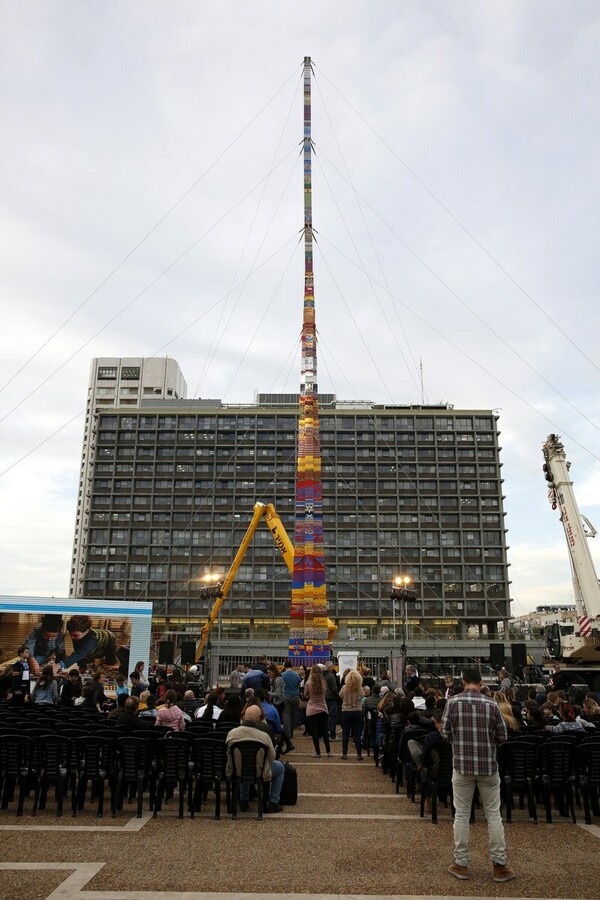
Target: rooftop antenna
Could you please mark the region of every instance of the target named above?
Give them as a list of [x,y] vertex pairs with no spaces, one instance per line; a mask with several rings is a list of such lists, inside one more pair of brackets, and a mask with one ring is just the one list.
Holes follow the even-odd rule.
[[421,401],[421,405],[424,405],[425,401],[424,383],[423,374],[423,363],[421,357],[419,361],[420,377]]

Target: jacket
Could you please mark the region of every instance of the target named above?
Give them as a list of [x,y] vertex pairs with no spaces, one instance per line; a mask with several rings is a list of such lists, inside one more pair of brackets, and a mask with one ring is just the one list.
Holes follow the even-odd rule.
[[235,750],[235,744],[246,741],[254,741],[262,744],[266,747],[267,751],[264,768],[260,767],[257,759],[256,777],[266,781],[270,781],[272,776],[271,771],[271,764],[275,759],[275,750],[270,735],[256,725],[251,723],[246,722],[237,727],[232,729],[227,735],[226,739],[227,757],[227,768],[226,773],[228,777],[231,776],[233,770],[231,757]]

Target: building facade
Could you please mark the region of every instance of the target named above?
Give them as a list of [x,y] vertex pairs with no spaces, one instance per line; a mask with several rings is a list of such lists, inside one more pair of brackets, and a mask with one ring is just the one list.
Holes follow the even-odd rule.
[[70,597],[83,597],[84,588],[87,544],[91,505],[91,489],[93,485],[96,442],[97,414],[99,410],[115,407],[139,406],[142,399],[186,398],[187,388],[178,363],[171,358],[96,358],[91,361],[87,398],[75,528],[73,557],[69,593]]
[[[403,626],[413,647],[428,647],[426,656],[448,656],[475,635],[486,641],[497,636],[498,624],[510,618],[508,571],[497,416],[488,410],[456,410],[448,406],[392,406],[340,402],[332,395],[319,396],[328,613],[339,626],[334,643],[341,649],[352,641],[372,657],[389,655],[400,640]],[[138,393],[137,402],[124,405],[117,389],[109,405],[92,396],[82,473],[82,495],[87,504],[85,518],[79,509],[74,553],[73,594],[116,600],[153,600],[156,633],[196,636],[210,609],[201,595],[207,576],[224,575],[233,560],[256,501],[274,504],[290,536],[293,532],[298,395],[257,395],[253,404],[239,405]],[[231,656],[262,648],[285,657],[289,619],[290,577],[267,528],[256,532],[222,613],[218,636],[223,650]],[[406,611],[394,606],[388,594],[397,575],[411,577],[418,599]],[[471,645],[472,656],[488,655]]]

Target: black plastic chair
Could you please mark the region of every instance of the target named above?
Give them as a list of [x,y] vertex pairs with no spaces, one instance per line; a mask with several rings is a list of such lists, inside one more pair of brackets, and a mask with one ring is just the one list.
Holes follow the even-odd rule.
[[435,744],[428,753],[430,757],[427,768],[421,770],[420,818],[424,817],[425,800],[429,792],[431,799],[431,819],[433,825],[438,823],[437,813],[438,807],[438,801],[441,797],[447,806],[448,795],[452,798],[453,753],[451,744],[444,741]]
[[535,824],[538,824],[537,810],[535,799],[534,786],[537,774],[536,753],[536,745],[532,742],[514,740],[501,745],[498,749],[498,759],[501,782],[504,786],[504,793],[506,805],[506,819],[509,824],[512,820],[513,796],[515,787],[521,792],[520,808],[523,808],[522,794],[526,793],[528,801],[528,811]]
[[137,796],[137,817],[141,819],[143,811],[143,794],[145,784],[149,783],[150,795],[150,805],[152,809],[155,793],[156,774],[152,769],[153,748],[151,743],[143,738],[126,736],[118,738],[116,742],[117,760],[116,783],[112,798],[112,813],[114,818],[117,811],[122,809],[125,790],[128,786],[131,792],[130,799]]
[[263,774],[266,767],[267,757],[267,748],[264,744],[257,741],[237,741],[228,745],[227,749],[230,755],[232,769],[231,784],[231,804],[232,818],[237,820],[237,815],[239,796],[239,783],[244,782],[255,786],[258,800],[258,819],[263,820]]
[[38,809],[45,809],[47,800],[48,787],[55,785],[56,799],[56,817],[61,817],[63,813],[63,803],[68,787],[71,774],[70,765],[71,759],[69,739],[59,735],[52,735],[44,739],[41,743],[41,765],[37,782],[32,812],[32,816],[36,815]]
[[179,794],[179,818],[183,818],[184,804],[186,789],[189,795],[189,787],[191,779],[189,769],[190,744],[186,741],[165,738],[156,742],[156,749],[158,769],[158,775],[153,812],[154,819],[161,809],[166,789],[173,790],[178,786]]
[[585,824],[592,824],[591,812],[593,807],[594,815],[600,816],[599,794],[600,790],[600,741],[594,740],[592,741],[583,741],[577,749],[576,756],[579,772],[579,781],[583,797]]
[[525,742],[530,744],[536,747],[545,744],[548,740],[548,734],[534,731],[529,732],[525,731],[517,738],[510,742],[516,741],[520,743]]
[[566,816],[570,810],[572,822],[576,824],[573,790],[575,778],[574,765],[574,749],[573,742],[550,741],[538,748],[538,760],[541,777],[543,798],[546,811],[546,823],[552,823],[552,793],[554,793],[560,814]]
[[207,720],[194,718],[190,724],[188,724],[188,729],[191,729],[203,731],[212,732],[214,729],[215,722],[212,720]]
[[96,794],[98,798],[97,817],[102,817],[104,805],[104,793],[106,781],[113,787],[113,740],[94,735],[88,735],[74,739],[74,757],[72,761],[76,777],[76,788],[73,792],[72,813],[75,817],[78,810],[84,809],[85,799],[88,783],[92,785],[92,800]]
[[403,729],[399,739],[395,772],[395,785],[396,793],[399,793],[399,787],[402,782],[404,773],[406,776],[406,795],[415,803],[416,777],[416,768],[414,764],[408,748],[408,741],[413,740],[422,743],[429,732],[428,730],[421,728],[407,730]]
[[17,812],[17,816],[22,816],[24,800],[29,788],[29,783],[31,774],[30,763],[32,748],[32,740],[24,734],[3,734],[0,743],[0,774],[2,793],[1,809],[6,809],[13,798],[15,789],[18,785],[19,793]]
[[224,780],[226,784],[226,803],[228,812],[231,808],[230,785],[226,777],[227,750],[224,738],[208,735],[197,739],[193,742],[191,754],[192,775],[194,782],[191,805],[191,814],[193,819],[196,810],[200,810],[203,802],[206,798],[209,790],[215,790],[215,819],[220,819],[221,803],[221,788]]
[[217,719],[213,734],[226,735],[234,728],[239,727],[238,725],[232,722],[219,722]]

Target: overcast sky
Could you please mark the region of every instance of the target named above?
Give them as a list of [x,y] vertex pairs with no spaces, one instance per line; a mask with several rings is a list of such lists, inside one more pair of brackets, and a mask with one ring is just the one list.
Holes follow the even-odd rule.
[[319,334],[319,388],[343,398],[401,403],[421,401],[416,365],[422,358],[426,400],[499,411],[515,615],[546,602],[572,602],[569,564],[561,524],[547,502],[540,447],[551,430],[563,435],[582,512],[600,523],[599,308],[599,182],[600,10],[596,2],[334,2],[106,2],[3,2],[0,35],[1,352],[0,391],[0,594],[67,595],[89,363],[92,356],[173,356],[181,365],[191,395],[251,402],[254,390],[297,391],[302,302],[302,176],[298,154],[302,133],[301,65],[305,54],[314,59],[313,112],[316,299]]

